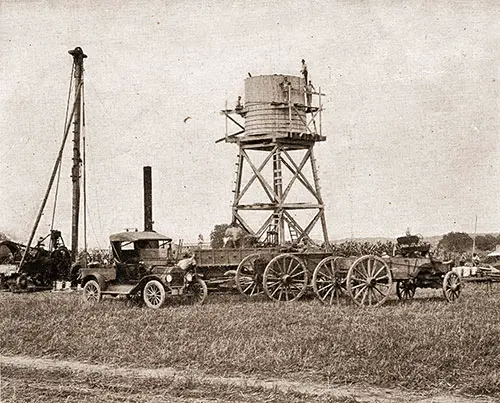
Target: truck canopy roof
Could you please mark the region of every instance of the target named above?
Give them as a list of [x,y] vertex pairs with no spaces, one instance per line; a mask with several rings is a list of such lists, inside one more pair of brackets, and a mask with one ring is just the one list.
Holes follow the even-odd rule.
[[133,242],[146,240],[145,241],[151,240],[152,241],[156,240],[161,241],[169,241],[173,240],[169,237],[158,233],[154,231],[127,231],[114,234],[110,235],[110,242]]

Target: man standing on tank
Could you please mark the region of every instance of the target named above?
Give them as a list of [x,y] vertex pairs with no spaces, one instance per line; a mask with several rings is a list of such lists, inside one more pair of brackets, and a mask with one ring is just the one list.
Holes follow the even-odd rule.
[[307,66],[304,59],[302,59],[302,65],[301,72],[304,78],[306,84],[307,86],[308,80],[308,71]]

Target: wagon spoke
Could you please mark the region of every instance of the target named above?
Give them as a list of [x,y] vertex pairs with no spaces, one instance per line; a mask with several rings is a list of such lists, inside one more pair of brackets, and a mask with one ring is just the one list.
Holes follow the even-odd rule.
[[295,272],[297,268],[298,269],[300,270],[300,272],[304,272],[303,271],[300,264],[297,264],[293,269],[287,272],[287,274],[291,274]]
[[366,284],[363,284],[363,288],[362,288],[359,290],[357,292],[354,297],[354,299],[357,299],[362,292],[367,288]]
[[302,276],[301,275],[303,276],[305,272],[303,271],[301,271],[293,275],[290,275],[290,278],[294,278],[298,276]]
[[285,298],[287,302],[289,299],[288,288],[285,287]]
[[339,296],[338,293],[334,292],[333,291],[330,295],[330,297],[329,302],[331,306],[333,304],[333,300],[335,296],[338,303]]
[[333,295],[333,291],[334,289],[333,285],[329,285],[328,287],[330,287],[324,294],[324,296],[320,299],[325,300],[327,299],[325,298],[327,298],[329,294]]
[[369,259],[368,262],[368,274],[369,276],[373,276],[373,274],[375,271],[375,262],[371,259]]
[[250,296],[253,296],[254,295],[256,290],[257,290],[257,284],[255,283],[253,283],[253,286],[251,291],[250,292]]
[[334,287],[334,285],[330,283],[326,284],[328,285],[322,287],[318,289],[318,292],[320,292],[325,289],[329,287]]
[[380,273],[384,271],[385,267],[383,266],[372,276],[376,278],[377,278],[377,277]]
[[276,285],[279,285],[280,284],[280,280],[279,279],[273,282],[268,283],[268,286],[273,287]]
[[276,289],[280,287],[280,282],[278,281],[273,283],[272,284],[272,285],[267,284],[269,285],[267,286],[271,286],[269,288],[273,289],[277,288]]
[[274,267],[270,270],[270,273],[277,277],[278,278],[280,278],[280,274],[281,272],[276,269],[278,268]]
[[253,282],[249,282],[247,287],[242,291],[245,293],[246,295],[246,293],[253,285],[255,288],[255,283],[252,281]]
[[363,296],[361,301],[361,305],[364,305],[364,303],[366,296],[368,292],[368,288],[365,288],[363,292]]
[[275,295],[277,291],[281,289],[281,287],[277,286],[279,287],[275,287],[277,288],[272,292],[271,297],[275,297],[273,296]]
[[378,286],[379,285],[373,287],[373,289],[377,291],[380,295],[384,297],[386,294],[385,294],[381,291],[380,290]]
[[365,262],[362,262],[359,266],[360,269],[364,269],[365,273],[366,271],[366,266]]
[[365,279],[369,276],[368,275],[366,271],[360,271],[357,269],[356,268],[354,272],[359,275],[361,275],[359,276]]

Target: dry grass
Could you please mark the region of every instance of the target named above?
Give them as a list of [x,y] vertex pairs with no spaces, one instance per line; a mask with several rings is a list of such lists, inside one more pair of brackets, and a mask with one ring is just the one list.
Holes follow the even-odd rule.
[[[2,402],[31,403],[39,402],[48,403],[65,401],[94,403],[105,402],[155,403],[213,402],[258,403],[270,402],[281,403],[306,403],[311,401],[311,396],[306,394],[293,391],[284,392],[277,389],[269,389],[228,385],[217,385],[189,379],[183,380],[173,379],[144,379],[132,377],[103,375],[98,373],[90,374],[84,374],[63,370],[47,370],[42,372],[35,370],[4,367],[2,371],[2,379],[4,386],[1,391],[0,397]],[[337,398],[329,396],[314,396],[314,401],[318,403],[356,403],[355,399],[347,397],[343,398]]]
[[55,357],[90,362],[149,368],[170,366],[181,369],[199,369],[207,373],[219,375],[245,374],[263,378],[281,378],[345,384],[356,383],[421,390],[439,389],[463,394],[500,396],[500,287],[495,288],[490,295],[482,288],[469,286],[457,304],[446,303],[438,291],[432,291],[433,298],[423,298],[419,289],[415,301],[408,303],[389,301],[384,307],[365,309],[346,304],[326,308],[313,299],[287,304],[242,301],[239,297],[209,297],[209,304],[200,307],[172,306],[156,311],[131,305],[123,301],[108,300],[94,306],[83,305],[77,295],[46,294],[26,295],[0,294],[0,353]]

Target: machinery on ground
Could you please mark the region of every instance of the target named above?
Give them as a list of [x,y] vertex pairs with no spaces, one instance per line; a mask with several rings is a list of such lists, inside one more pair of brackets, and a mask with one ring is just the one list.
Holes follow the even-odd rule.
[[[35,247],[28,248],[24,245],[11,241],[7,240],[0,242],[0,249],[4,251],[0,257],[0,289],[9,290],[13,292],[45,290],[53,287],[53,282],[62,279],[70,281],[71,253],[65,245],[60,231],[52,230],[50,234],[45,237],[40,239]],[[49,246],[46,250],[44,243],[48,238],[49,242]],[[20,265],[24,255],[25,259],[21,270]]]
[[[5,253],[0,265],[0,289],[7,289],[11,291],[31,291],[48,289],[52,288],[55,281],[62,280],[75,281],[71,276],[70,268],[72,261],[77,260],[78,250],[79,216],[80,211],[81,171],[82,162],[80,142],[82,128],[84,124],[83,119],[83,60],[87,57],[79,46],[68,52],[73,58],[70,88],[74,90],[74,99],[71,103],[71,90],[68,99],[68,106],[65,124],[65,128],[61,145],[51,175],[49,182],[30,235],[26,245],[9,241],[3,241],[0,245],[4,249]],[[65,245],[60,231],[53,228],[57,195],[56,191],[51,227],[48,235],[39,239],[35,247],[31,246],[36,233],[54,183],[55,179],[59,180],[63,153],[71,127],[73,127],[73,157],[72,176],[73,188],[72,211],[72,240],[71,253]],[[43,243],[48,237],[50,246],[46,249]]]

